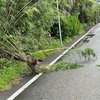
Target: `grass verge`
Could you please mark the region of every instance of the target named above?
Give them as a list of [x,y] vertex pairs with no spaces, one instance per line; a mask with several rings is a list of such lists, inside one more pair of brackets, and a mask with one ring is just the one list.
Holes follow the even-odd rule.
[[50,49],[38,51],[33,53],[32,56],[33,58],[42,59],[43,59],[48,56],[64,48],[53,48],[55,49]]
[[24,62],[17,61],[13,60],[14,61],[10,61],[10,62],[5,64],[3,67],[2,66],[1,67],[0,65],[1,68],[2,67],[1,69],[0,67],[0,90],[0,91],[9,90],[10,89],[12,84],[18,83],[18,82],[21,78],[22,73],[26,73],[25,72],[27,73],[28,68],[26,63]]

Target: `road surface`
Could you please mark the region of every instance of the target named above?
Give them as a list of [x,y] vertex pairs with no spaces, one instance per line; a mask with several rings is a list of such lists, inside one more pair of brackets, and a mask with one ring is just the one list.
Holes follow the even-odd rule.
[[78,44],[77,48],[83,48],[81,49],[88,48],[92,48],[96,54],[97,55],[97,59],[95,59],[95,58],[89,61],[85,61],[82,57],[82,59],[79,58],[77,54],[71,54],[70,56],[66,55],[60,60],[65,61],[75,61],[79,63],[84,65],[85,66],[77,69],[62,71],[47,73],[43,75],[31,85],[22,93],[17,97],[16,96],[15,100],[100,100],[100,67],[99,67],[95,65],[100,64],[100,25],[93,30],[92,30],[90,34],[94,34],[95,35],[91,38],[88,38],[86,42],[83,42],[84,40]]

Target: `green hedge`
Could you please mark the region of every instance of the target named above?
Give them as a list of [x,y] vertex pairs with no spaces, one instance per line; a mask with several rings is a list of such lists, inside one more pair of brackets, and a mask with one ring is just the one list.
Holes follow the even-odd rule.
[[[81,24],[76,16],[72,16],[68,17],[62,17],[61,20],[61,26],[62,36],[63,40],[67,38],[65,37],[72,37],[78,35],[82,29],[82,24]],[[54,38],[59,38],[59,32],[58,23],[55,23],[51,29],[52,36],[56,37]]]

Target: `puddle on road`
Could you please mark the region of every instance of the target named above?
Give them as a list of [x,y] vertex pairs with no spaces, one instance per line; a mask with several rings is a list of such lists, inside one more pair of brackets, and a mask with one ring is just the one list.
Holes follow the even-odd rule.
[[86,36],[89,38],[93,38],[91,37],[95,36],[95,34],[91,33]]
[[[79,49],[85,44],[89,43],[91,40],[95,35],[96,34],[90,33],[84,38],[76,45],[70,50],[68,50],[70,51],[66,53],[64,57],[63,57],[58,61],[64,61],[73,62],[77,62],[81,64],[84,63],[88,63],[92,61],[92,62],[95,61],[95,58],[91,58],[91,60],[89,61],[85,59],[85,58],[81,56],[80,58],[80,55],[75,51],[78,49]],[[87,46],[87,48],[88,48],[88,47]],[[84,48],[83,47],[83,49],[84,49]]]
[[74,45],[76,46],[72,48],[78,48],[82,46],[83,44],[87,43],[91,42],[89,41],[96,35],[93,33],[88,33],[90,34],[86,35],[86,37],[85,37],[76,45]]

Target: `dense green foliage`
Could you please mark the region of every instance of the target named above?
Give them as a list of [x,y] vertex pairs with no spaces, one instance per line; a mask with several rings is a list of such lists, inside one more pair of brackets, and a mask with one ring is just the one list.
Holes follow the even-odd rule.
[[78,34],[79,34],[80,31],[82,27],[80,26],[82,26],[80,22],[89,24],[92,23],[96,22],[99,17],[99,10],[98,6],[100,6],[96,4],[95,0],[74,0],[76,1],[68,0],[63,0],[63,2],[60,0],[59,1],[59,12],[57,11],[56,4],[57,2],[54,0],[52,0],[52,2],[49,0],[40,0],[36,2],[32,2],[28,0],[25,0],[23,3],[23,0],[17,0],[16,2],[13,0],[1,0],[0,3],[0,43],[1,47],[0,48],[0,52],[2,51],[4,54],[7,53],[12,56],[17,56],[15,57],[20,58],[26,60],[26,58],[27,54],[31,54],[30,52],[56,47],[58,47],[59,45],[58,41],[54,43],[55,40],[50,37],[50,33],[52,36],[52,32],[51,27],[55,28],[54,29],[53,34],[55,34],[56,37],[59,38],[58,23],[57,19],[58,17],[58,13],[61,17],[61,21],[62,35],[65,40],[66,38],[67,37],[72,37]]
[[[61,20],[61,24],[62,36],[63,40],[67,38],[65,37],[71,37],[71,38],[79,34],[82,29],[82,25],[81,24],[76,16],[70,16],[68,17],[62,17]],[[52,36],[57,37],[55,38],[59,38],[59,33],[58,29],[59,31],[58,27],[58,23],[55,23],[52,28],[51,30],[52,32]]]
[[81,23],[79,21],[76,16],[72,16],[64,18],[62,20],[62,29],[63,33],[66,32],[65,36],[73,37],[74,36],[79,34],[82,29]]
[[14,83],[18,82],[19,78],[20,80],[20,76],[22,73],[26,73],[27,75],[28,71],[27,73],[28,68],[26,63],[25,62],[21,62],[13,60],[8,61],[10,60],[6,59],[3,58],[3,60],[1,57],[0,62],[0,91],[2,91],[7,90],[11,88],[11,82],[12,84],[14,79],[15,80],[17,81]]
[[[91,24],[97,23],[100,18],[100,7],[96,2],[96,0],[58,0],[59,10],[58,12],[57,7],[57,1],[55,0],[28,0],[0,0],[0,60],[0,73],[4,71],[5,74],[5,69],[9,71],[9,68],[13,69],[11,64],[8,67],[9,60],[13,61],[15,59],[22,60],[27,62],[27,55],[30,55],[35,58],[43,58],[47,56],[51,53],[46,52],[44,53],[38,52],[38,53],[35,51],[39,51],[49,49],[59,48],[60,44],[59,38],[58,21],[58,15],[60,16],[61,20],[61,24],[63,40],[64,40],[63,43],[67,43],[66,42],[65,40],[70,41],[72,37],[73,37],[79,34],[82,29],[82,24],[89,25],[93,25]],[[2,59],[6,59],[4,65],[4,61],[2,64]],[[53,27],[54,31],[51,31]],[[51,35],[54,34],[54,37]]]

